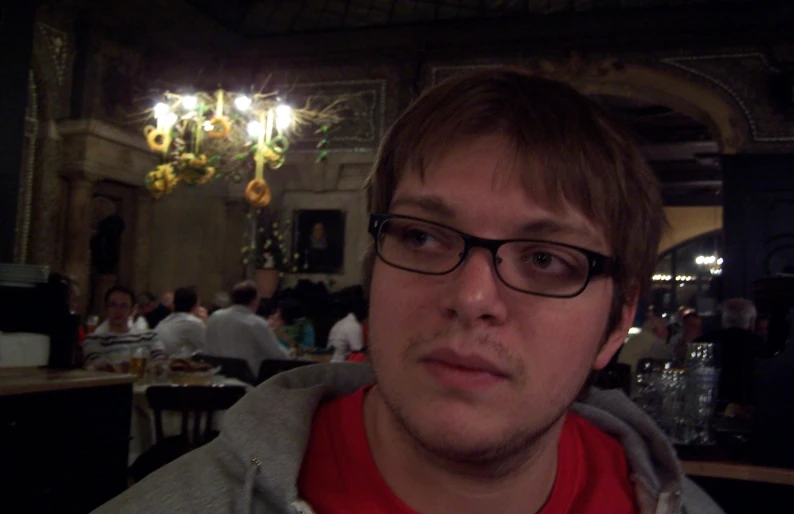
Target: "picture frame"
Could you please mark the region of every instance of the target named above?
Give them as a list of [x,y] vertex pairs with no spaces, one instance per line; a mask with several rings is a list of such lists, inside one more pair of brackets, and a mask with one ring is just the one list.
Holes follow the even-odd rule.
[[301,264],[301,273],[316,273],[337,274],[342,272],[344,265],[345,231],[346,215],[345,211],[328,209],[306,209],[295,211],[293,224],[294,230],[294,247],[299,255],[298,259]]

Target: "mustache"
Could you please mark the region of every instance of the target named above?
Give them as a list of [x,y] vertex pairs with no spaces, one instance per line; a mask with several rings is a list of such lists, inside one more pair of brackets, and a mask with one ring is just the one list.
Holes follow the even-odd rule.
[[405,348],[403,357],[408,357],[418,354],[425,353],[428,348],[433,349],[441,345],[445,341],[454,341],[453,348],[458,351],[465,352],[474,352],[493,359],[504,365],[514,374],[520,376],[524,374],[525,366],[523,360],[513,352],[498,338],[487,332],[479,331],[472,333],[462,332],[456,333],[455,326],[447,326],[426,334],[414,334],[408,337],[408,344]]

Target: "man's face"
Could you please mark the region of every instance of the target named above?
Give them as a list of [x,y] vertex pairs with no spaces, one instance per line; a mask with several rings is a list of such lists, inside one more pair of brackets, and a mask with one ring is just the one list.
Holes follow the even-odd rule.
[[119,328],[127,327],[128,319],[132,313],[132,300],[129,295],[120,291],[112,292],[106,305],[109,326]]
[[[443,455],[484,455],[511,451],[537,439],[558,421],[575,398],[591,370],[604,367],[623,340],[634,316],[633,305],[624,309],[620,327],[604,339],[613,290],[611,279],[594,277],[584,291],[574,298],[562,299],[534,296],[509,289],[495,274],[490,252],[475,248],[462,265],[447,275],[429,276],[396,269],[378,259],[375,263],[371,290],[370,333],[372,362],[377,376],[379,392],[404,428],[426,448]],[[572,208],[563,214],[547,211],[529,198],[519,179],[520,167],[504,157],[512,153],[499,136],[488,136],[458,146],[444,156],[429,163],[423,182],[415,173],[407,173],[399,183],[389,212],[435,221],[483,238],[504,239],[513,238],[550,240],[574,245],[610,255],[603,233]]]
[[161,299],[161,303],[168,308],[172,310],[173,310],[173,293],[171,292],[167,292],[162,295]]

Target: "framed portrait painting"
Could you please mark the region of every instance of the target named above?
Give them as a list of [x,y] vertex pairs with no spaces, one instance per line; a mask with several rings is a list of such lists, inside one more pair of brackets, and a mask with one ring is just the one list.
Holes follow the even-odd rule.
[[300,210],[295,213],[294,227],[295,247],[300,256],[302,272],[309,273],[341,273],[344,265],[345,212],[340,210]]

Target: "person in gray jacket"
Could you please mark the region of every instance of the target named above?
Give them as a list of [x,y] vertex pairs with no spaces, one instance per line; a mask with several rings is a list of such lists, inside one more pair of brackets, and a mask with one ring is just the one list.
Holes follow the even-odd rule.
[[161,469],[103,507],[97,512],[349,513],[466,514],[493,513],[713,514],[723,511],[685,477],[671,444],[653,423],[620,392],[595,390],[589,386],[591,373],[604,367],[621,345],[634,318],[638,299],[647,293],[665,220],[658,184],[633,142],[596,104],[567,86],[515,68],[497,68],[456,75],[425,92],[397,121],[385,138],[366,186],[373,243],[364,261],[364,281],[370,300],[368,364],[312,365],[273,377],[227,411],[219,438]]

